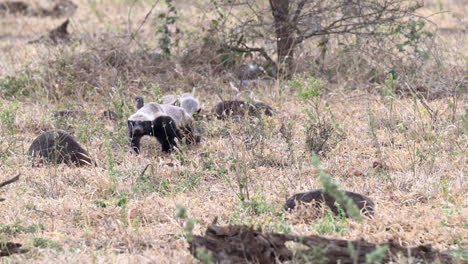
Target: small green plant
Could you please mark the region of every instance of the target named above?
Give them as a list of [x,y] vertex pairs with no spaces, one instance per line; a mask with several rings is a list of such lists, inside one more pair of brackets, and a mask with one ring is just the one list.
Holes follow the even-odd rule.
[[154,176],[154,172],[148,175],[145,174],[149,167],[153,168],[152,164],[148,164],[143,171],[139,174],[137,182],[133,187],[132,185],[132,190],[134,194],[141,194],[143,191],[160,193],[162,195],[168,195],[171,190],[170,185],[170,180],[166,178],[158,178]]
[[62,245],[58,242],[53,241],[48,239],[39,237],[35,237],[34,239],[33,237],[33,242],[32,242],[34,247],[43,248],[51,248],[61,251],[63,250]]
[[389,247],[387,246],[389,245],[381,245],[383,246],[378,246],[374,251],[367,254],[366,255],[366,264],[376,264],[383,263],[384,258],[386,257],[386,253]]
[[193,240],[193,231],[196,221],[194,218],[188,218],[187,213],[187,208],[183,205],[177,205],[176,208],[176,217],[180,219],[185,220],[185,222],[183,226],[183,231],[184,235],[189,243]]
[[465,109],[461,117],[463,129],[463,131],[466,135],[468,132],[468,108],[465,108]]
[[86,143],[91,141],[94,136],[98,135],[104,130],[101,122],[96,122],[95,117],[93,119],[83,120],[80,121],[82,122],[76,122],[79,124],[76,128],[76,136],[80,142]]
[[333,113],[331,112],[329,103],[327,101],[324,105],[321,97],[323,86],[323,81],[315,78],[308,73],[301,77],[296,75],[289,83],[292,88],[297,91],[297,96],[303,101],[305,101],[306,105],[303,110],[307,115],[308,119],[304,124],[306,131],[306,147],[312,154],[314,153],[318,154],[332,149],[345,137],[337,122],[333,122],[334,118]]
[[393,72],[388,73],[384,82],[383,93],[384,96],[387,97],[393,98],[395,95],[398,84],[397,76],[396,72],[392,71]]
[[416,21],[411,21],[405,24],[400,24],[394,27],[390,34],[403,36],[403,42],[401,42],[396,45],[399,51],[403,52],[406,47],[411,47],[418,56],[423,59],[429,59],[430,57],[426,50],[420,47],[419,43],[425,38],[432,38],[433,34],[430,32],[425,30],[426,22],[421,19]]
[[98,200],[100,199],[96,200],[92,203],[99,207],[104,208],[106,208],[108,206],[108,202],[104,200]]
[[323,246],[313,246],[305,250],[299,250],[295,252],[293,260],[293,263],[304,263],[325,264],[330,262],[326,256],[327,248]]
[[455,249],[450,251],[450,254],[456,258],[466,261],[468,261],[468,249],[460,247],[460,248]]
[[107,158],[108,172],[110,179],[110,185],[108,191],[109,195],[113,195],[116,192],[118,185],[117,179],[115,175],[116,173],[114,159],[113,153],[108,141],[106,139],[105,144],[106,154]]
[[12,235],[14,236],[18,234],[27,233],[31,233],[33,234],[38,232],[39,231],[45,230],[43,223],[39,222],[40,223],[30,225],[28,226],[24,226],[22,225],[22,221],[17,221],[13,224],[6,224],[0,223],[0,234]]
[[273,218],[268,217],[266,220],[267,220],[267,222],[261,226],[261,230],[265,231],[269,231],[281,233],[291,233],[293,228],[292,224],[288,223],[286,219],[284,217],[282,212],[278,212]]
[[158,37],[158,41],[159,47],[164,55],[171,56],[171,47],[177,47],[179,43],[178,39],[172,39],[180,30],[176,26],[174,30],[173,28],[175,26],[178,19],[177,10],[172,0],[166,0],[167,11],[159,14],[154,20],[155,24],[160,25],[156,31],[156,36]]
[[240,201],[242,206],[249,214],[258,215],[266,213],[273,211],[272,209],[272,205],[266,201],[265,197],[259,193],[255,194],[257,195],[252,196],[249,200],[244,201]]
[[319,169],[319,175],[318,179],[322,186],[325,193],[327,193],[336,199],[336,201],[340,206],[344,206],[348,214],[355,220],[362,221],[362,217],[359,210],[353,200],[345,195],[343,191],[339,190],[339,185],[335,182],[333,180],[330,175],[324,172],[319,157],[316,155],[314,155],[311,160],[312,165],[313,165]]
[[178,185],[175,189],[175,191],[180,192],[184,192],[188,190],[192,190],[199,183],[202,178],[202,174],[198,172],[193,173],[189,171],[185,171],[180,174],[180,176]]
[[196,251],[196,256],[199,261],[200,259],[200,263],[206,264],[210,264],[214,263],[212,253],[208,251],[204,248],[202,247],[198,247]]
[[314,78],[309,73],[305,73],[307,74],[302,78],[296,75],[289,83],[292,88],[297,91],[297,96],[301,99],[305,101],[320,97],[321,93],[321,89],[323,85],[322,80]]
[[150,88],[151,91],[155,102],[160,102],[162,95],[161,88],[159,84],[155,83],[156,84],[152,84]]
[[[246,166],[241,166],[238,161],[238,157],[236,152],[232,152],[228,157],[228,164],[229,168],[228,171],[232,171],[236,172],[236,176],[237,186],[232,183],[231,179],[224,175],[224,179],[226,180],[230,187],[235,193],[238,198],[241,202],[248,201],[250,198],[249,184],[249,179],[246,173]],[[236,187],[239,189],[236,191]],[[223,170],[225,169],[220,169]]]
[[15,133],[16,133],[16,127],[15,123],[16,119],[17,104],[11,104],[4,101],[0,99],[0,159],[3,159],[9,156],[13,153],[13,150],[17,149],[16,145],[17,141]]
[[112,88],[112,93],[110,94],[111,98],[111,103],[114,110],[117,115],[118,119],[121,120],[127,117],[130,112],[131,112],[129,107],[126,102],[127,101],[126,96],[126,92],[125,85],[123,81],[120,81],[118,87],[116,88]]
[[116,206],[123,208],[121,209],[126,209],[127,204],[128,202],[128,198],[126,194],[124,193],[121,194],[120,193],[115,202]]
[[334,127],[329,123],[320,119],[316,122],[310,120],[310,123],[306,125],[306,142],[305,140],[307,150],[311,153],[319,154],[332,149],[338,142],[338,138],[335,131]]
[[186,164],[188,160],[187,153],[186,155],[188,147],[187,142],[185,138],[181,139],[183,140],[178,141],[177,148],[177,150],[173,152],[173,154],[178,161],[182,164]]
[[0,127],[2,132],[1,135],[3,136],[14,135],[16,131],[15,120],[16,122],[16,116],[17,106],[16,104],[12,105],[7,105],[2,102],[4,101],[0,101]]
[[[374,147],[376,150],[375,156],[376,155],[380,161],[384,163],[384,157],[377,134],[377,126],[374,114],[372,112],[369,108],[368,111],[369,132],[373,141]],[[393,185],[393,180],[390,175],[388,171],[388,170],[383,167],[378,169],[379,174],[382,179],[387,180],[389,180]]]
[[346,216],[343,209],[342,209],[338,206],[339,210],[339,214],[338,216],[333,213],[334,212],[328,211],[328,212],[324,218],[323,217],[320,221],[311,224],[311,228],[317,230],[318,233],[322,235],[332,234],[337,233],[341,234],[348,231],[346,227]]
[[36,90],[37,85],[27,73],[22,73],[16,76],[8,76],[4,78],[0,78],[0,96],[6,97],[29,96],[32,91]]

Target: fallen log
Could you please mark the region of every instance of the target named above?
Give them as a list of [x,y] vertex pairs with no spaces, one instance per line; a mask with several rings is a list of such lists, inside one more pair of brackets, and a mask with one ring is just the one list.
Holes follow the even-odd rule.
[[[211,259],[216,263],[278,263],[290,260],[310,260],[318,257],[310,255],[319,252],[321,263],[340,263],[345,264],[366,263],[366,256],[381,250],[383,264],[402,257],[407,259],[408,263],[432,263],[437,261],[441,263],[468,263],[467,261],[456,259],[452,256],[434,249],[429,245],[423,245],[415,247],[402,247],[391,241],[381,244],[376,244],[361,240],[351,240],[330,239],[315,235],[307,236],[299,236],[277,233],[263,233],[250,227],[233,225],[223,227],[212,225],[207,228],[204,236],[194,236],[189,243],[189,250],[194,257],[201,259],[206,258],[207,253],[211,255]],[[304,245],[308,249],[294,252],[286,246],[285,242],[295,242]]]

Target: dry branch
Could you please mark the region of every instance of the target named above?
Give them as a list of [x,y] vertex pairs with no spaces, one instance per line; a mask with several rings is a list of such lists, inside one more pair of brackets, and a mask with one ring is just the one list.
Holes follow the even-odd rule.
[[[315,235],[307,236],[299,236],[277,233],[266,233],[244,226],[240,226],[232,225],[223,227],[212,225],[207,228],[205,236],[194,236],[189,248],[192,255],[200,257],[200,252],[203,251],[211,253],[213,261],[223,263],[276,263],[283,261],[291,260],[310,253],[314,249],[319,249],[323,250],[321,256],[325,263],[365,263],[367,254],[374,252],[377,248],[386,247],[387,249],[384,253],[384,262],[386,263],[398,257],[409,257],[413,262],[423,261],[423,263],[432,263],[436,261],[440,263],[468,263],[468,262],[456,259],[452,256],[432,248],[431,245],[423,245],[416,247],[403,247],[396,244],[392,241],[381,244],[375,244],[362,240],[348,241],[350,240],[330,239]],[[307,246],[310,250],[305,250],[293,252],[284,244],[287,242],[296,242]]]
[[244,46],[243,48],[239,47],[236,47],[225,44],[224,47],[225,48],[226,48],[233,51],[238,52],[244,53],[257,52],[265,58],[267,62],[267,67],[270,65],[274,65],[275,63],[273,59],[268,55],[264,48],[255,48]]
[[0,188],[12,183],[18,180],[20,176],[20,174],[18,174],[18,175],[11,179],[4,182],[0,183]]

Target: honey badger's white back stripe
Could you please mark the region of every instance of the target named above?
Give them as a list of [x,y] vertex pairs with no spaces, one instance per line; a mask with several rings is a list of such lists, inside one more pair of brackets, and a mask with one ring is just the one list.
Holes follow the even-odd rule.
[[177,101],[177,96],[172,94],[167,95],[161,97],[161,102],[164,104],[168,104],[175,105]]
[[191,118],[189,114],[182,108],[177,106],[165,104],[160,104],[152,102],[145,105],[127,119],[130,121],[152,121],[161,116],[167,116],[171,117],[175,121],[178,126],[181,126],[191,122]]

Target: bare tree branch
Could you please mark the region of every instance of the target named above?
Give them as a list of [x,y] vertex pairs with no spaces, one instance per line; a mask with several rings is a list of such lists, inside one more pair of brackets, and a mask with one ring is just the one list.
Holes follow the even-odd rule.
[[11,179],[4,182],[0,183],[0,188],[12,183],[17,181],[19,179],[20,175],[19,173],[18,175]]
[[296,24],[298,20],[298,18],[299,18],[303,8],[304,8],[304,6],[307,1],[308,0],[303,0],[299,2],[296,9],[294,13],[294,15],[291,20],[294,23],[292,24]]
[[253,52],[257,52],[261,54],[267,61],[269,66],[270,65],[276,64],[275,63],[267,53],[264,48],[254,48],[248,47],[244,45],[244,48],[236,47],[225,44],[224,47],[233,51],[245,53]]

